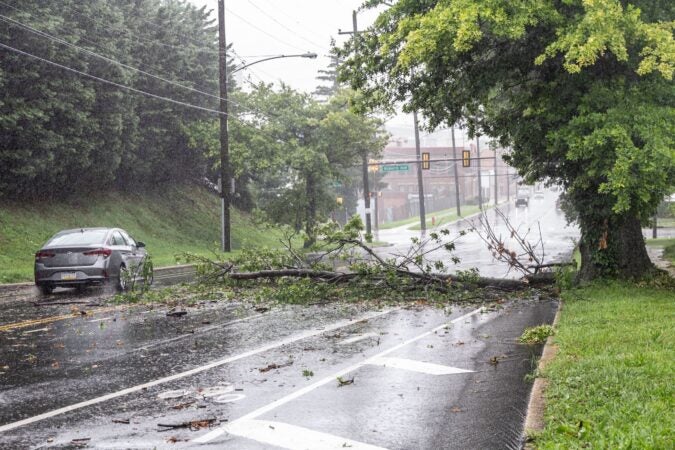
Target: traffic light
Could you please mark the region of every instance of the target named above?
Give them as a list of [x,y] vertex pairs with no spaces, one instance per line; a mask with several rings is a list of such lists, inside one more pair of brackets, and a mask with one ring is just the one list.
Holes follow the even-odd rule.
[[370,159],[368,165],[368,171],[374,173],[378,172],[379,170],[379,163],[378,161],[374,159]]
[[471,163],[470,152],[469,150],[463,150],[462,155],[462,166],[465,167],[470,167]]
[[425,170],[429,170],[430,168],[430,153],[428,152],[423,152],[422,155],[422,169]]

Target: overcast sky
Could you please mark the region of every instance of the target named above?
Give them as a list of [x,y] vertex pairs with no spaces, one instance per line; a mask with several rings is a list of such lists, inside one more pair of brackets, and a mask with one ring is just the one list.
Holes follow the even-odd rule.
[[[352,31],[352,11],[361,6],[362,0],[225,0],[226,32],[228,43],[232,43],[236,54],[241,56],[248,63],[269,55],[294,54],[309,52],[317,53],[319,57],[315,60],[300,58],[290,58],[260,63],[246,70],[254,81],[276,82],[282,80],[297,90],[311,93],[318,84],[317,75],[319,70],[325,68],[330,62],[327,56],[329,54],[331,38],[335,38],[338,42],[343,42],[348,36],[338,36],[338,29]],[[377,13],[365,11],[358,14],[359,28],[367,27],[373,20]],[[215,19],[217,12],[217,0],[191,0],[194,4],[212,9]]]
[[[313,52],[320,56],[315,60],[302,58],[289,58],[263,62],[246,70],[243,76],[250,76],[253,81],[277,82],[282,81],[299,91],[311,93],[320,82],[316,78],[320,69],[326,68],[330,61],[328,57],[332,37],[340,44],[350,36],[339,35],[337,30],[352,31],[352,11],[359,8],[364,0],[225,0],[226,34],[228,43],[232,43],[236,54],[244,59],[247,64],[267,56]],[[410,115],[400,115],[388,121],[387,128],[397,138],[405,140],[404,145],[414,145],[412,119]],[[422,145],[449,145],[447,132],[428,136],[422,131]],[[377,15],[377,9],[358,12],[358,29],[364,29],[374,21]],[[213,18],[217,17],[217,0],[190,0],[193,4],[213,10]],[[463,145],[466,140],[462,132],[457,132],[457,145]]]

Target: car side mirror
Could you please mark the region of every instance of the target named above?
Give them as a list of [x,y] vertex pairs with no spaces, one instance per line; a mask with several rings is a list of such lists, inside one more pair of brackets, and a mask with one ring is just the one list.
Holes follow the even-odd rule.
[[136,247],[138,248],[142,248],[146,247],[146,244],[144,242],[138,241],[136,243]]

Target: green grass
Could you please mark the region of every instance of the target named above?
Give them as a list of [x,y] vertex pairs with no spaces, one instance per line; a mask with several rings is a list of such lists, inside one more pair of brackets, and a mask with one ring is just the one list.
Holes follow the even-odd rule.
[[[432,227],[432,216],[436,216],[436,226],[457,219],[456,208],[451,208],[449,209],[427,213],[426,216],[427,228]],[[389,229],[407,225],[414,225],[407,229],[410,230],[420,230],[421,228],[419,224],[419,216],[409,218],[385,223],[379,225],[379,229]],[[477,205],[461,206],[462,216],[465,217],[476,213],[480,210]]]
[[660,449],[671,448],[675,439],[675,385],[672,378],[675,371],[675,295],[671,283],[669,288],[641,287],[625,283],[615,283],[589,287],[564,294],[565,303],[554,340],[559,347],[558,356],[544,369],[544,375],[550,380],[547,392],[546,429],[534,438],[535,447],[544,449],[557,448],[611,448]]
[[[427,214],[425,218],[426,220],[427,229],[445,224],[459,219],[456,213],[456,208]],[[466,217],[479,212],[480,208],[476,205],[470,205],[461,207],[462,217]],[[416,225],[407,229],[409,230],[422,230],[419,223]],[[432,225],[432,216],[436,216],[435,225]],[[492,207],[490,206],[485,208],[488,209]]]
[[652,239],[646,240],[646,244],[650,246],[662,247],[664,248],[663,255],[664,258],[669,260],[671,263],[675,265],[675,238],[658,238],[656,239]]
[[667,218],[658,218],[657,221],[657,225],[660,227],[675,227],[675,218],[669,217]]
[[[145,242],[156,267],[176,264],[175,255],[186,251],[208,256],[219,247],[219,198],[202,188],[194,186],[170,188],[155,192],[134,194],[108,193],[67,202],[44,202],[20,205],[7,202],[0,202],[0,283],[32,281],[34,253],[48,238],[61,229],[82,227],[111,226],[124,228],[136,239]],[[234,249],[248,244],[259,246],[278,247],[277,234],[267,230],[258,229],[247,218],[232,209],[232,240]]]

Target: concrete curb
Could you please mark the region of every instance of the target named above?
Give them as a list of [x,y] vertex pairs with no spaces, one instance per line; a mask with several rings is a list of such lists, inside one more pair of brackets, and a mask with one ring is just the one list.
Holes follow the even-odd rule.
[[[183,265],[175,265],[155,268],[154,271],[155,278],[158,279],[175,274],[192,274],[195,270],[195,266],[192,264],[185,264]],[[23,291],[31,289],[36,285],[32,282],[25,282],[21,283],[0,284],[0,294],[7,293],[11,293],[17,291]]]
[[[548,384],[548,378],[537,377],[533,384],[529,400],[523,431],[524,449],[530,449],[535,448],[527,443],[527,439],[530,434],[543,431],[545,424],[544,418],[545,406],[545,394]],[[537,367],[537,371],[541,373],[548,363],[555,358],[558,348],[553,342],[553,336],[549,336],[546,341],[542,354]],[[561,300],[554,318],[553,325],[554,329],[557,329],[558,324],[563,306],[563,302]]]

